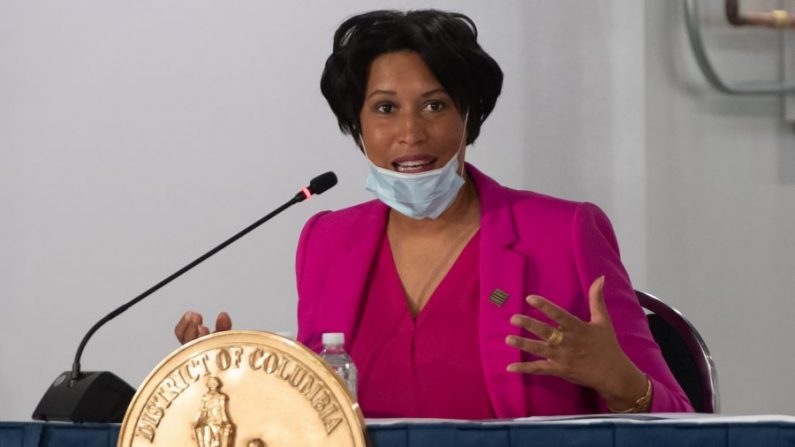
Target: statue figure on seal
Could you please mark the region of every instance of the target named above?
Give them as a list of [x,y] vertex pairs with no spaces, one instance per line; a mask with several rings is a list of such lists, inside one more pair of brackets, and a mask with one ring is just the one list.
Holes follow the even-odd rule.
[[221,382],[216,376],[210,376],[207,380],[207,386],[208,390],[201,398],[201,408],[195,419],[193,424],[194,432],[196,437],[197,447],[232,447],[235,428],[229,417],[227,408],[228,396],[220,392]]

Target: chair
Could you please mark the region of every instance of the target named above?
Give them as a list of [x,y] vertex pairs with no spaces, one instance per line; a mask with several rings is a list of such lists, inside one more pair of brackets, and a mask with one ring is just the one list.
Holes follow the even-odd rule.
[[719,399],[716,368],[706,344],[697,330],[680,312],[652,295],[636,290],[636,295],[642,307],[646,310],[651,333],[661,349],[663,356],[676,379],[688,397],[695,410],[700,413],[719,413]]

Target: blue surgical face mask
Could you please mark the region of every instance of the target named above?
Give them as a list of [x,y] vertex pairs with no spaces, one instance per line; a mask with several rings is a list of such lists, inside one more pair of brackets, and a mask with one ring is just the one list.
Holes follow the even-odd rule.
[[[363,140],[359,137],[370,169],[366,184],[366,189],[374,193],[378,199],[393,209],[407,216],[418,220],[426,218],[436,219],[452,204],[460,189],[465,183],[462,177],[463,168],[459,169],[459,159],[460,150],[454,154],[448,162],[442,168],[414,174],[397,172],[376,166],[367,156]],[[459,146],[464,142],[465,130]],[[463,127],[466,129],[466,116]]]

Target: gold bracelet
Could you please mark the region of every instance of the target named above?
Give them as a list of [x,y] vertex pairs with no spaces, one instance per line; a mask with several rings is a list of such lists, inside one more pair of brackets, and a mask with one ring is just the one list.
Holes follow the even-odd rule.
[[618,410],[611,408],[608,404],[608,410],[613,413],[625,414],[632,413],[638,413],[648,411],[652,396],[652,383],[648,376],[646,376],[647,382],[647,386],[645,394],[637,400],[634,406],[628,409],[624,410]]

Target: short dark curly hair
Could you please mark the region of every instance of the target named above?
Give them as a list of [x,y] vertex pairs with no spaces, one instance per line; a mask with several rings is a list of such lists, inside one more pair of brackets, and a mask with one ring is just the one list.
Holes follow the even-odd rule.
[[417,52],[451,97],[459,111],[468,111],[467,144],[473,143],[480,133],[480,127],[492,111],[501,91],[503,75],[498,63],[477,44],[477,28],[473,21],[464,14],[429,9],[409,11],[379,10],[350,17],[341,24],[334,34],[333,52],[327,60],[321,79],[321,90],[337,118],[341,131],[352,136],[360,147],[361,126],[359,116],[364,100],[370,65],[377,56],[387,53],[404,50]]

